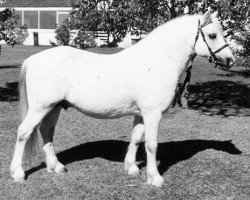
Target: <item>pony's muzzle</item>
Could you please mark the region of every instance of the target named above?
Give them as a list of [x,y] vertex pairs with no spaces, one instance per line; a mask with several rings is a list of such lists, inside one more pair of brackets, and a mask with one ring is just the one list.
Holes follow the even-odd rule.
[[229,66],[229,68],[232,67],[235,61],[235,58],[233,57],[228,57],[224,60],[227,60],[225,61],[227,66]]
[[232,56],[228,56],[223,58],[219,57],[216,58],[218,58],[215,62],[216,64],[222,68],[227,69],[231,68],[233,65],[235,61],[235,58]]
[[221,58],[222,63],[224,66],[224,67],[228,68],[228,69],[232,67],[235,61],[235,58],[231,56],[229,57],[227,57],[222,60]]

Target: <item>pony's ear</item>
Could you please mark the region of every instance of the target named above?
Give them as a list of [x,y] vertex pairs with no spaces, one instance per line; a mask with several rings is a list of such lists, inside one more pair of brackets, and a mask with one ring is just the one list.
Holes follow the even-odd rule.
[[208,11],[206,13],[202,15],[201,19],[202,23],[203,23],[209,20],[210,18],[211,20],[211,13],[209,8]]
[[210,15],[214,18],[218,18],[218,11],[216,11],[212,14]]

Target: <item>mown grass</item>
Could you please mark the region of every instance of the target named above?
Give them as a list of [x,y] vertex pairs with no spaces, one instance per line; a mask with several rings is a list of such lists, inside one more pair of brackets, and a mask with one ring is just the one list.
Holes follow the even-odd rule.
[[[138,154],[138,163],[141,169],[141,174],[136,177],[130,177],[124,171],[123,161],[132,128],[133,117],[127,117],[116,120],[99,120],[87,117],[72,109],[62,112],[56,128],[54,143],[59,160],[68,167],[68,173],[61,175],[46,172],[42,150],[34,160],[24,163],[28,179],[23,185],[14,183],[9,174],[9,165],[11,160],[16,138],[16,131],[19,124],[17,83],[19,75],[19,66],[25,58],[48,47],[37,47],[17,46],[13,48],[4,45],[0,63],[0,199],[95,199],[149,199],[218,200],[246,200],[250,199],[250,128],[249,96],[250,87],[248,70],[231,69],[236,72],[222,71],[214,68],[203,59],[197,59],[194,66],[190,94],[190,109],[186,110],[178,108],[172,108],[163,118],[159,130],[158,167],[165,180],[163,187],[159,189],[146,186],[145,157],[143,143],[140,147]],[[118,51],[117,49],[101,49],[97,48],[90,51],[110,53]]]

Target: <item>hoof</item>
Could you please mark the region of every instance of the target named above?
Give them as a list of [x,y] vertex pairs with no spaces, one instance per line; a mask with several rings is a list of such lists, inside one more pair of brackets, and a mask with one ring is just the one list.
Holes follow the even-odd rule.
[[127,172],[129,176],[130,175],[134,176],[139,175],[139,167],[138,169],[137,165],[134,164],[132,165],[131,166],[127,168]]
[[163,183],[164,183],[164,179],[159,175],[157,175],[153,177],[148,177],[147,182],[148,185],[152,185],[156,187],[162,187]]
[[54,170],[54,171],[59,174],[63,174],[67,172],[67,170],[63,164],[59,163],[58,162]]
[[49,173],[54,172],[58,173],[59,174],[68,172],[67,171],[67,170],[64,165],[63,166],[60,162],[56,162],[58,163],[51,165],[47,165],[47,170]]
[[12,171],[11,169],[11,175],[13,178],[15,182],[19,183],[23,183],[25,180],[25,174],[22,168],[18,168],[18,169]]

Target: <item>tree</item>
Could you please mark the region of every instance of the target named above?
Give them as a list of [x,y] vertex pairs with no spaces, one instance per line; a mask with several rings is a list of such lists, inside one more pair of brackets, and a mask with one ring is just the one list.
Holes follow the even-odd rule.
[[112,44],[116,44],[116,43],[121,41],[125,36],[127,32],[130,25],[133,14],[131,9],[131,5],[132,1],[120,0],[115,1],[116,4],[115,9],[111,6],[111,2],[109,1],[98,0],[94,1],[86,0],[71,0],[72,10],[70,14],[71,24],[75,29],[83,31],[90,31],[94,32],[99,31],[107,31],[108,34],[112,36],[113,39]]
[[133,17],[132,17],[129,29],[130,30],[132,34],[141,35],[147,34],[147,33],[151,31],[158,26],[171,19],[171,16],[168,10],[168,8],[167,1],[159,0],[152,1],[142,0],[133,0],[132,3],[131,10],[132,8]]
[[[17,20],[19,17],[15,12],[15,10],[10,8],[6,8],[6,9],[0,12],[0,41],[3,40],[9,45],[13,46],[17,44],[23,44],[28,35],[27,27],[26,26],[22,26],[19,28],[16,27],[17,21]],[[3,2],[2,0],[0,3]]]

